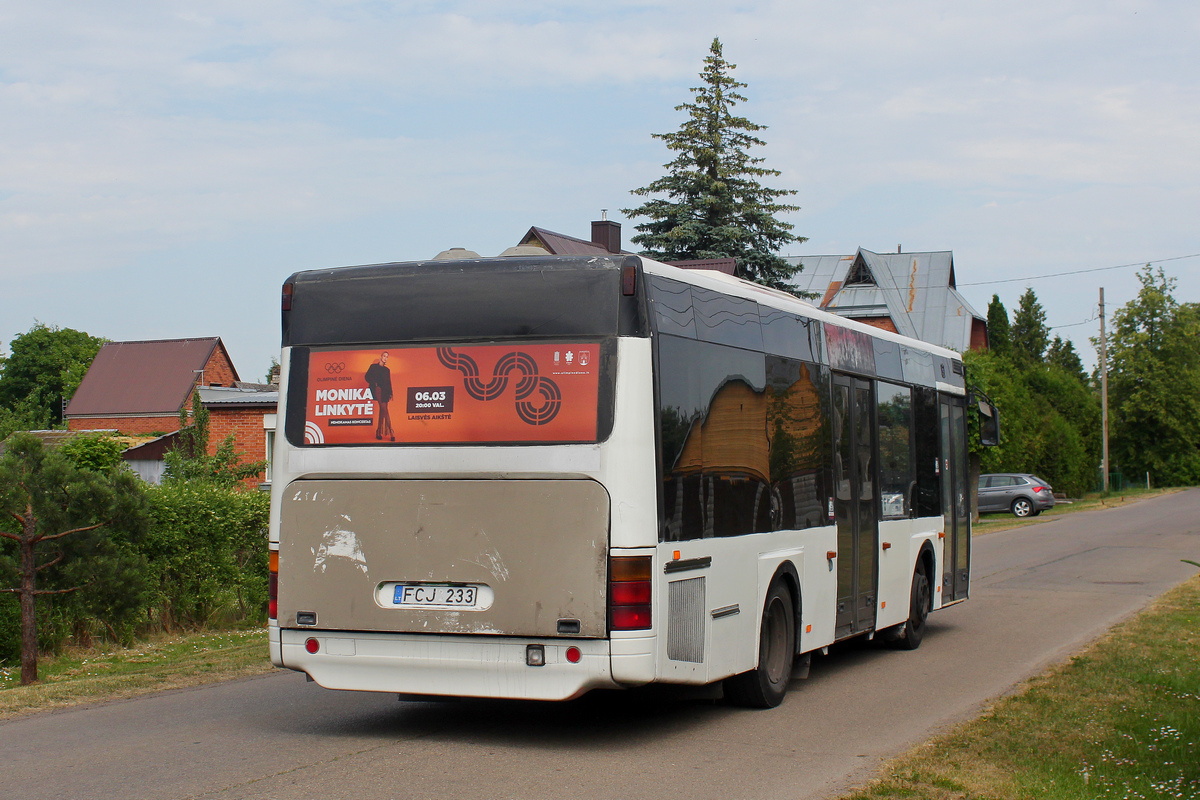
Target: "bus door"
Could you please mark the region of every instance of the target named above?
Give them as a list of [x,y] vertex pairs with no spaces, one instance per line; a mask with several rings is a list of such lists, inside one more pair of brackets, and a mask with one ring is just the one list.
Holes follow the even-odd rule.
[[835,513],[838,535],[837,581],[838,591],[835,637],[841,638],[874,629],[876,608],[878,528],[875,484],[876,462],[876,432],[873,382],[836,373],[833,377],[833,399],[835,498]]
[[942,604],[964,599],[968,596],[970,564],[970,519],[965,399],[961,397],[939,394],[942,506],[946,534],[942,583]]

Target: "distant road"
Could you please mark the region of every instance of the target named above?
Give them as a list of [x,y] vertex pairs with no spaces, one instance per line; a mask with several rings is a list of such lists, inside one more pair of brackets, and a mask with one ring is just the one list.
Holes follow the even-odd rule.
[[702,698],[661,691],[593,694],[569,705],[468,701],[444,704],[399,702],[391,695],[338,693],[321,689],[294,672],[0,722],[0,799],[269,798],[276,800],[354,798],[781,798],[822,798],[873,777],[880,762],[946,726],[975,715],[983,704],[1071,652],[1196,571],[1179,559],[1200,560],[1200,488],[1105,511],[1085,512],[976,539],[972,601],[932,615],[923,646],[910,654],[865,645],[845,646],[814,662],[811,679],[795,682],[783,706],[771,711],[735,710]]

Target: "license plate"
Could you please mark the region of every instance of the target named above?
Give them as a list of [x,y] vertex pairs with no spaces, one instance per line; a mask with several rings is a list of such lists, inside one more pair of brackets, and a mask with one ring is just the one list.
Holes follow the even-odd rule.
[[397,584],[394,589],[393,605],[399,607],[450,608],[476,608],[479,604],[480,596],[479,587],[427,584]]

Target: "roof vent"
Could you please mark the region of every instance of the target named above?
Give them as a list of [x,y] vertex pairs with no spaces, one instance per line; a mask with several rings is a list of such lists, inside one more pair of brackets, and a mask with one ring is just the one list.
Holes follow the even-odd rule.
[[541,247],[530,245],[517,245],[519,246],[510,247],[500,253],[500,257],[525,256],[544,256],[549,255],[548,251]]
[[482,257],[478,253],[461,247],[455,247],[440,252],[432,259],[436,261],[449,260],[477,259]]

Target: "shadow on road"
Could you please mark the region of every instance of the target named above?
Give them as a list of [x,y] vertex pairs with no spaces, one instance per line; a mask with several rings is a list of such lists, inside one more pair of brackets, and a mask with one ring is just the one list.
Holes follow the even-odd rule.
[[[787,713],[782,710],[757,710],[732,707],[724,704],[719,684],[706,687],[656,685],[627,690],[595,690],[573,701],[559,702],[469,699],[429,699],[407,696],[397,702],[396,695],[328,691],[309,683],[300,691],[314,702],[289,704],[261,723],[278,731],[303,729],[308,735],[389,740],[422,738],[435,742],[470,742],[483,745],[532,746],[569,751],[602,748],[644,747],[649,741],[682,734],[737,715]],[[860,638],[832,646],[827,655],[815,654],[808,679],[793,679],[785,705],[802,702],[806,688],[865,669],[875,669],[882,659],[899,659],[921,655],[894,651],[879,642]],[[951,632],[955,626],[931,621],[925,637],[931,641]]]

